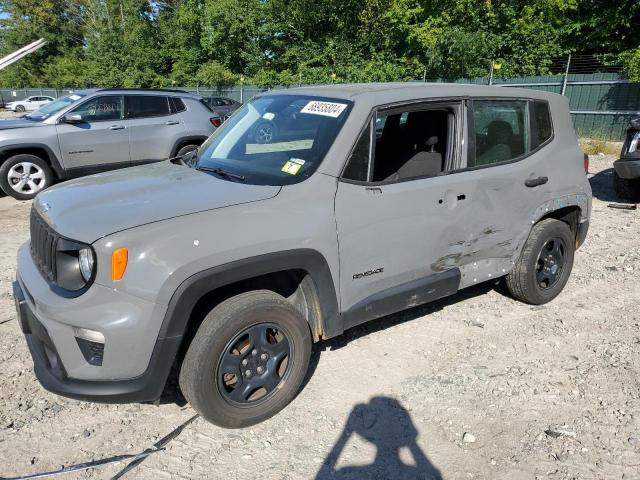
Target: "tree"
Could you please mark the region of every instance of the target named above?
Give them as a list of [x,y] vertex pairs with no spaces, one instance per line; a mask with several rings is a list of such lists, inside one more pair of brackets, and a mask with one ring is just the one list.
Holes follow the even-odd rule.
[[219,89],[232,86],[236,84],[238,80],[238,76],[233,73],[215,60],[206,63],[201,66],[197,72],[196,79],[199,85],[210,86],[214,86]]

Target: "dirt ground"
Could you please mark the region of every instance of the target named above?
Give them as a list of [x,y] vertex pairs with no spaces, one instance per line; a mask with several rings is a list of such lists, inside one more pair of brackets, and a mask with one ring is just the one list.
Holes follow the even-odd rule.
[[[591,180],[595,196],[591,228],[585,245],[577,252],[573,274],[564,292],[547,306],[533,307],[516,302],[490,284],[465,290],[454,297],[388,317],[348,332],[344,337],[317,346],[312,372],[304,389],[289,407],[272,419],[246,430],[222,430],[198,418],[160,452],[150,456],[124,477],[140,479],[186,478],[263,479],[351,478],[492,479],[640,479],[640,211],[613,210],[606,205],[616,199],[610,186],[612,157],[598,156],[591,159]],[[28,204],[5,197],[0,198],[0,478],[45,471],[97,459],[145,450],[194,415],[192,408],[171,402],[157,405],[99,405],[68,400],[45,392],[33,377],[31,359],[15,318],[10,282],[14,277],[16,247],[28,238]],[[121,463],[65,476],[69,478],[110,478],[127,464]]]

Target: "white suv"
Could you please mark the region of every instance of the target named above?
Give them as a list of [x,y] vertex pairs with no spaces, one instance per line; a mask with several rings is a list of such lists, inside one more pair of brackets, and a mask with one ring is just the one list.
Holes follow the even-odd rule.
[[17,101],[7,103],[5,106],[6,109],[18,112],[31,111],[36,110],[45,105],[54,101],[55,99],[49,96],[30,96],[25,99]]

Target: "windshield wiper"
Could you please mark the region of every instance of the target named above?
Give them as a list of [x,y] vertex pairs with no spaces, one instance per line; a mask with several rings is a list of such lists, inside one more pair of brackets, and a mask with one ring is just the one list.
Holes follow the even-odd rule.
[[192,169],[196,164],[192,161],[197,154],[198,150],[197,148],[192,150],[181,156],[177,156],[166,159],[174,164],[186,166]]
[[214,168],[202,166],[196,166],[196,170],[213,173],[220,176],[241,181],[245,181],[246,178],[244,176],[232,173],[224,170],[218,167]]

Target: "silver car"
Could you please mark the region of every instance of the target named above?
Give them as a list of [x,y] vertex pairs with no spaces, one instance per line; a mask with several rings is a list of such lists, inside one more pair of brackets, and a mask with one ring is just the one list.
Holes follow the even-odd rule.
[[[160,397],[172,366],[177,368],[182,393],[203,418],[226,427],[242,427],[262,421],[280,411],[303,386],[313,343],[338,336],[356,325],[447,296],[479,283],[502,279],[516,300],[541,305],[559,296],[571,273],[575,252],[588,233],[592,194],[565,97],[547,92],[467,85],[425,84],[375,84],[301,88],[259,95],[242,107],[199,148],[192,166],[176,160],[75,180],[41,193],[34,203],[31,216],[31,241],[20,247],[14,292],[21,324],[33,356],[36,376],[45,388],[76,399],[111,402],[151,401]],[[270,139],[255,136],[256,128],[266,121],[284,127]],[[429,359],[415,358],[429,370]]]
[[19,119],[0,119],[0,189],[17,199],[31,199],[39,192],[56,182],[93,173],[162,160],[175,156],[182,156],[198,147],[221,123],[221,117],[210,110],[201,97],[176,90],[110,89],[81,90],[58,99]]

